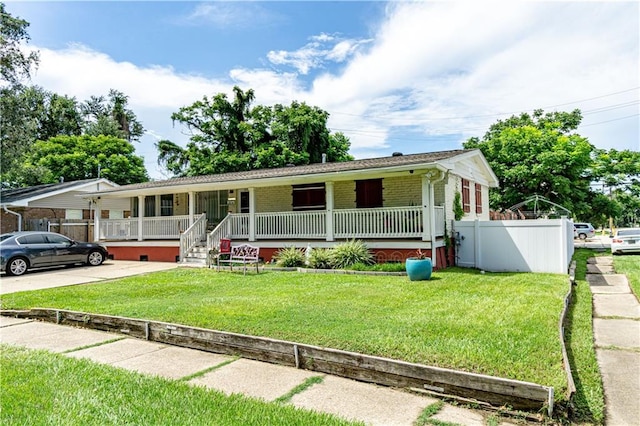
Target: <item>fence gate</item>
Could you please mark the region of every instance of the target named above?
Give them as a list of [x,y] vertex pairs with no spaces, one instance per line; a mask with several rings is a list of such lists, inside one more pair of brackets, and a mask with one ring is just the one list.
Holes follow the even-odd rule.
[[57,222],[48,222],[48,228],[46,230],[59,233],[77,241],[93,241],[93,224],[87,221],[79,220],[76,221],[72,220],[61,221]]

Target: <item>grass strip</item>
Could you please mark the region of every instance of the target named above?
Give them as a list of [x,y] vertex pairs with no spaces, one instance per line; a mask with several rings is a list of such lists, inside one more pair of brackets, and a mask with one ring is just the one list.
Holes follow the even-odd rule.
[[346,421],[330,414],[308,411],[288,405],[274,404],[236,394],[229,396],[217,391],[155,376],[148,376],[107,365],[94,363],[85,359],[76,359],[45,351],[0,344],[0,382],[2,393],[0,400],[0,425],[76,425],[80,426],[107,425],[217,425],[221,426],[306,425],[328,426],[363,424]]
[[324,380],[324,376],[314,376],[306,379],[301,383],[285,394],[277,398],[274,402],[284,404],[288,403],[294,396],[306,390],[312,386],[316,384],[322,383]]
[[419,417],[416,421],[414,425],[417,426],[422,426],[430,424],[430,417],[436,414],[441,410],[444,405],[443,401],[438,401],[432,404],[431,404],[424,409]]
[[437,272],[430,281],[412,282],[406,277],[386,276],[338,275],[268,272],[257,275],[221,274],[206,269],[180,268],[173,270],[126,278],[105,283],[40,290],[3,295],[2,306],[6,309],[45,307],[153,320],[278,339],[471,372],[532,382],[554,387],[556,395],[562,398],[567,386],[562,364],[561,348],[557,325],[567,287],[566,275],[527,273],[480,273],[473,269],[453,268]]
[[104,345],[112,343],[123,340],[127,338],[128,337],[122,337],[114,338],[106,341],[94,343],[95,344],[90,344],[79,347],[66,350],[60,353],[65,354],[87,349]]
[[636,255],[628,255],[624,256],[613,256],[615,273],[626,274],[631,289],[639,300],[640,298],[640,256]]
[[592,317],[593,308],[592,301],[592,295],[589,284],[586,280],[587,258],[599,255],[606,255],[606,253],[597,253],[587,249],[576,249],[573,258],[576,262],[576,283],[572,300],[570,306],[567,325],[565,334],[567,342],[567,351],[576,387],[576,392],[572,401],[571,417],[575,421],[596,424],[602,424],[604,420],[604,392],[594,347]]
[[234,357],[234,358],[222,362],[214,366],[204,369],[200,371],[184,377],[183,377],[178,380],[186,382],[192,380],[192,379],[201,377],[210,372],[217,370],[238,360],[241,357]]

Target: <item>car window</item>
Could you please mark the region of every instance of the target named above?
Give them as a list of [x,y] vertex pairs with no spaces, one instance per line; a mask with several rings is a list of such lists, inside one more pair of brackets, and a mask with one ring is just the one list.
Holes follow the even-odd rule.
[[640,229],[629,229],[625,230],[619,230],[618,232],[618,236],[625,236],[636,235],[640,235]]
[[45,244],[47,243],[44,237],[44,235],[40,234],[28,234],[30,235],[25,235],[17,238],[17,242],[20,244]]
[[55,244],[60,244],[71,245],[71,240],[61,235],[50,234],[46,235],[46,236],[49,242]]
[[4,234],[0,235],[0,242],[5,240],[13,236],[13,234]]

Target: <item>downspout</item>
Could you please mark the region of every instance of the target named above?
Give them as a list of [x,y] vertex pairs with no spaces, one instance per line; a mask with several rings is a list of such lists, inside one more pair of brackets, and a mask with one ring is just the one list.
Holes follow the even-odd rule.
[[18,216],[18,232],[22,231],[22,217],[19,213],[9,210],[6,205],[3,205],[3,208],[5,212]]

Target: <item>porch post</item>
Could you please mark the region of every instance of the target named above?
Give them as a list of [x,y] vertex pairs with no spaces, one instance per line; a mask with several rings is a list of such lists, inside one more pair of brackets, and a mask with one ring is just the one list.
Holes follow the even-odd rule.
[[255,205],[256,201],[255,192],[255,188],[249,188],[249,241],[256,241],[255,213],[256,213]]
[[93,240],[97,243],[100,239],[100,229],[101,207],[101,200],[99,197],[95,200],[94,205],[95,203],[94,210],[94,219]]
[[423,175],[421,183],[422,193],[422,241],[426,241],[430,239],[430,235],[431,225],[432,220],[431,216],[432,212],[429,207],[430,195],[431,185],[430,187],[429,175]]
[[431,246],[431,254],[432,264],[434,268],[437,262],[436,239],[435,215],[434,190],[435,186],[433,182],[429,180],[429,204],[430,224]]
[[326,231],[326,241],[334,241],[334,223],[333,219],[334,201],[334,182],[325,182],[326,196],[326,225],[325,223]]
[[144,196],[139,194],[138,199],[138,241],[143,241],[143,228],[144,208]]
[[194,223],[195,207],[195,200],[194,195],[195,195],[193,191],[189,191],[191,192],[188,192],[188,202],[189,222],[190,226]]

